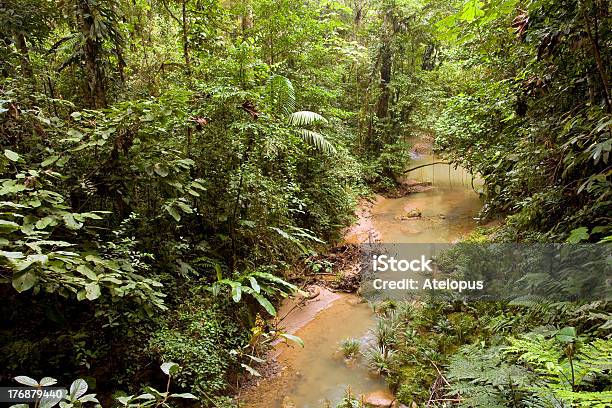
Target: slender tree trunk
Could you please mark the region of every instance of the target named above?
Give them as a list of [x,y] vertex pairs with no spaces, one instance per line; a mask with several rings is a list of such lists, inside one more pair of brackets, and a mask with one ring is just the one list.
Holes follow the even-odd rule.
[[241,17],[241,27],[243,34],[247,31],[253,28],[253,9],[251,4],[250,1],[246,2],[245,7],[244,13]]
[[106,91],[104,83],[104,75],[100,65],[99,55],[101,50],[101,41],[97,38],[93,36],[93,20],[92,13],[86,0],[80,2],[79,22],[82,33],[85,38],[84,54],[85,70],[87,81],[87,86],[89,93],[89,103],[92,108],[101,108],[107,106]]
[[[598,28],[596,24],[595,29],[595,37],[593,32],[587,11],[583,8],[583,15],[588,36],[590,42],[592,47],[598,71],[602,83],[603,95],[608,113],[612,113],[612,102],[609,88],[607,72],[602,60],[598,38]],[[599,9],[594,11],[599,14]]]
[[388,115],[389,100],[390,96],[389,84],[391,80],[392,64],[392,54],[390,45],[386,43],[382,45],[381,52],[380,81],[381,94],[378,101],[377,108],[377,116],[380,120],[386,118]]
[[21,64],[22,74],[25,77],[30,79],[33,78],[33,73],[29,57],[29,52],[25,37],[22,32],[15,36],[15,44],[20,53]]
[[188,40],[188,22],[186,6],[187,0],[182,0],[182,29],[183,51],[186,68],[187,73],[190,74],[191,71],[190,64],[189,43]]

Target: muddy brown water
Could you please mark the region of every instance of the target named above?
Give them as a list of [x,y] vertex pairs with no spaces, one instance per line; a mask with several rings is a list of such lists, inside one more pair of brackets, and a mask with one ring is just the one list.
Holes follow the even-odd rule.
[[[482,205],[479,195],[472,188],[478,189],[482,184],[478,179],[472,180],[472,176],[465,170],[445,164],[436,164],[415,170],[407,174],[407,178],[419,182],[431,182],[432,186],[420,192],[393,199],[379,197],[371,210],[373,227],[378,232],[380,241],[387,243],[441,243],[454,241],[475,228],[476,224],[476,217]],[[414,167],[438,161],[435,157],[429,155],[412,160],[409,166]],[[421,213],[421,217],[411,219],[401,220],[402,216],[409,215],[413,210]]]
[[[310,408],[333,407],[340,402],[348,389],[357,397],[376,391],[388,392],[384,379],[369,372],[362,358],[346,362],[339,350],[339,343],[346,338],[359,338],[363,348],[372,340],[370,330],[376,321],[371,308],[356,295],[325,293],[297,310],[289,300],[279,311],[279,316],[284,316],[284,311],[294,310],[282,323],[288,332],[298,335],[306,343],[304,348],[282,344],[277,345],[271,357],[276,358],[282,369],[277,375],[262,380],[243,395],[241,406],[252,408],[279,408],[283,407]],[[437,164],[416,170],[408,174],[406,178],[422,182],[431,182],[432,186],[423,191],[398,198],[388,198],[378,197],[371,209],[369,219],[362,220],[363,228],[374,230],[357,236],[363,241],[365,236],[374,237],[385,243],[429,243],[452,242],[476,227],[476,216],[482,205],[477,193],[472,188],[472,178],[466,171],[443,164]],[[410,162],[412,167],[437,161],[433,156],[420,156]],[[420,218],[406,218],[413,210],[422,213]],[[480,185],[476,179],[474,185]]]

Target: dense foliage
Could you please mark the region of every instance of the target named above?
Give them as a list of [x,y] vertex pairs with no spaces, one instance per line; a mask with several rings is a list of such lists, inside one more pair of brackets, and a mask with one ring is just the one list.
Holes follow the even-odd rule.
[[[13,376],[52,377],[63,383],[86,380],[104,404],[121,388],[135,395],[116,395],[124,406],[135,402],[143,384],[151,384],[155,405],[169,398],[156,390],[167,386],[157,367],[172,360],[180,366],[161,366],[185,398],[197,397],[204,406],[229,406],[241,379],[256,374],[264,350],[277,339],[301,341],[270,326],[264,320],[275,315],[277,302],[299,290],[286,276],[292,265],[342,238],[342,229],[351,223],[357,198],[370,192],[395,189],[408,161],[412,136],[434,133],[439,154],[484,179],[484,217],[508,216],[504,224],[482,240],[610,242],[612,96],[609,83],[612,52],[612,18],[608,0],[455,1],[395,0],[313,1],[271,0],[4,0],[0,2],[0,334],[0,385],[11,384]],[[419,309],[389,304],[377,329],[380,344],[366,353],[372,370],[388,376],[400,402],[426,403],[433,384],[462,406],[533,406],[535,400],[597,406],[609,404],[610,306],[602,305],[477,305],[468,309],[430,303]],[[346,354],[356,354],[355,343],[346,342]]]

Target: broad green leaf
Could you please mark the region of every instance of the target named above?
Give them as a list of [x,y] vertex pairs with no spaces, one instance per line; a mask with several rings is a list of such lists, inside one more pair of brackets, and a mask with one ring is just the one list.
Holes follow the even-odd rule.
[[21,384],[33,387],[38,387],[39,383],[35,380],[34,379],[27,376],[18,376],[14,378],[14,380]]
[[20,156],[19,154],[11,150],[7,149],[4,150],[4,155],[10,160],[14,162],[16,162],[19,160]]
[[231,292],[232,294],[232,298],[234,302],[238,302],[241,300],[242,292],[242,285],[239,283],[235,284],[234,285],[233,283]]
[[176,203],[179,208],[184,212],[189,214],[193,213],[193,209],[190,206],[183,202],[179,201],[176,202]]
[[79,265],[76,270],[91,280],[98,280],[98,277],[96,273],[87,266],[85,265]]
[[84,224],[81,222],[79,222],[75,219],[74,214],[69,213],[65,213],[62,217],[67,228],[73,230],[78,230],[83,227]]
[[181,216],[175,207],[171,206],[167,206],[166,209],[166,210],[175,220],[175,221],[179,222],[181,218]]
[[32,271],[27,271],[25,272],[21,272],[14,275],[12,281],[12,285],[16,291],[20,293],[28,290],[32,288],[36,283],[38,279],[37,275]]
[[71,385],[69,390],[69,394],[72,400],[76,400],[82,396],[86,393],[88,389],[88,385],[86,381],[82,379],[76,379]]
[[584,227],[580,227],[571,231],[569,236],[566,241],[568,243],[574,244],[587,240],[590,236],[588,232],[588,228]]
[[160,163],[156,163],[153,168],[155,173],[162,177],[165,177],[169,175],[169,171],[168,167],[164,164]]
[[59,156],[55,155],[53,156],[52,156],[43,161],[41,164],[42,167],[46,167],[56,162],[59,158]]
[[163,373],[164,372],[167,376],[173,375],[178,372],[179,368],[179,364],[172,362],[164,362],[160,367]]
[[575,341],[577,336],[575,327],[565,327],[561,329],[555,334],[555,338],[560,342],[563,343],[570,343]]
[[96,299],[100,297],[101,295],[101,291],[100,286],[96,283],[90,283],[85,286],[86,296],[87,299],[91,301]]
[[57,380],[53,378],[49,377],[44,377],[44,378],[40,380],[39,384],[42,386],[49,386],[53,385],[57,383]]
[[256,293],[260,293],[261,288],[257,281],[254,277],[250,276],[248,278],[250,282],[251,286]]
[[298,344],[302,347],[304,347],[304,343],[302,339],[300,337],[286,333],[281,333],[280,336],[287,339],[292,341]]
[[276,311],[273,305],[262,295],[258,293],[252,293],[251,295],[255,298],[262,307],[272,316],[276,316]]
[[261,375],[258,371],[246,364],[242,363],[241,362],[241,366],[247,370],[251,375],[259,377]]
[[9,252],[0,250],[0,256],[3,256],[10,259],[20,259],[25,257],[25,255],[21,252]]
[[0,219],[0,232],[11,232],[17,230],[21,228],[20,225],[14,222]]
[[36,228],[39,229],[44,229],[48,226],[55,222],[55,218],[51,216],[47,216],[38,220],[36,223]]
[[173,394],[170,394],[170,397],[174,398],[193,399],[198,399],[197,397],[190,393],[177,393]]
[[81,403],[92,402],[99,403],[98,399],[96,398],[96,394],[88,394],[79,398],[78,401]]

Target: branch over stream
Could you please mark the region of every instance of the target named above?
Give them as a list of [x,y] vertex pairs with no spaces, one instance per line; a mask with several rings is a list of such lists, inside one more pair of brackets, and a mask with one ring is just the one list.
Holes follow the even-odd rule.
[[435,162],[429,163],[421,165],[405,170],[403,173],[408,173],[414,170],[425,167],[430,166],[437,164],[450,164],[450,163],[443,161],[437,161]]

